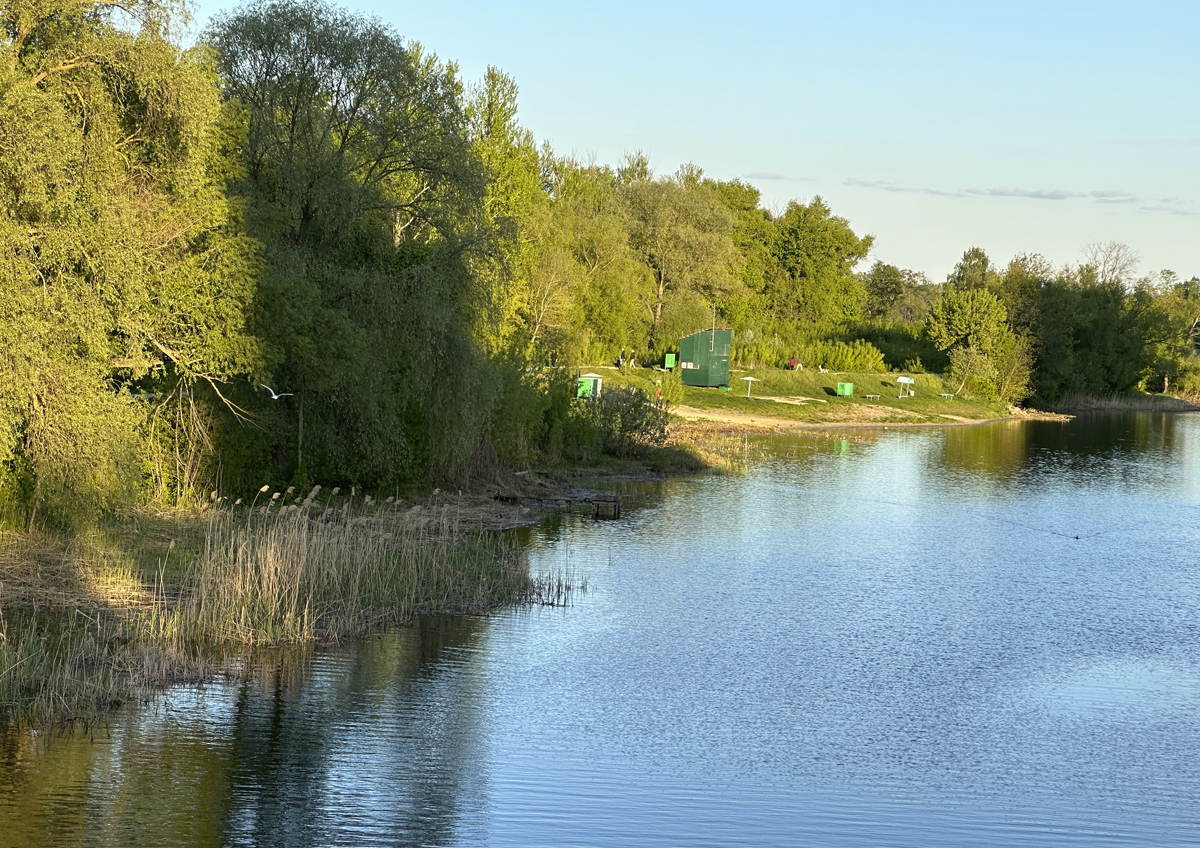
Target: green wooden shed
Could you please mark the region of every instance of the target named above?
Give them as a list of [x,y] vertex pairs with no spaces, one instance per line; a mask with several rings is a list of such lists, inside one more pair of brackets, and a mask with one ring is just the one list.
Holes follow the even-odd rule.
[[682,380],[685,385],[703,387],[727,386],[729,379],[729,362],[732,332],[728,329],[713,329],[698,332],[681,339],[679,362]]

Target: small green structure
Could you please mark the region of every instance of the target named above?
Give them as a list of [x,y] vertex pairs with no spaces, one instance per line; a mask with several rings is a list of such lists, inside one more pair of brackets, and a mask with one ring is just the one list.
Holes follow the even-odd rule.
[[837,396],[848,397],[853,396],[854,387],[853,383],[838,382],[837,387]]
[[680,365],[682,381],[686,386],[709,387],[727,386],[729,378],[729,362],[732,334],[729,329],[714,329],[701,331],[680,339]]
[[597,398],[601,396],[602,382],[602,376],[592,373],[580,375],[577,379],[577,397],[582,398]]
[[667,353],[664,357],[664,367],[666,370],[670,370],[674,368],[676,359],[676,355],[673,353]]

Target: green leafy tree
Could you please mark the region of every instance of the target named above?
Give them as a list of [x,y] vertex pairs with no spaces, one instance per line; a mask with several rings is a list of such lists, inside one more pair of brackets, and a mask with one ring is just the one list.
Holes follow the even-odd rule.
[[926,320],[925,331],[929,339],[939,350],[950,351],[956,348],[967,347],[987,354],[991,352],[1007,331],[1005,309],[996,296],[982,288],[963,288],[955,286],[946,290],[939,302],[933,305]]
[[514,79],[490,66],[482,83],[471,92],[466,107],[472,149],[483,165],[488,182],[482,203],[491,241],[488,251],[475,251],[474,272],[482,287],[476,334],[491,353],[509,348],[517,339],[522,350],[533,348],[545,334],[547,320],[553,320],[574,277],[569,259],[558,245],[549,207],[550,201],[542,185],[541,162],[532,134],[517,123],[517,87]]
[[881,318],[887,315],[905,294],[905,276],[903,271],[895,266],[876,261],[864,279],[867,295],[867,314],[874,318]]
[[782,273],[773,251],[777,232],[770,213],[761,207],[761,194],[757,189],[738,180],[710,183],[724,206],[732,213],[734,221],[732,236],[737,258],[735,274],[736,285],[730,287],[720,298],[719,310],[736,332],[756,325],[765,325],[770,319],[769,289],[779,284]]
[[1035,390],[1039,402],[1052,403],[1072,392],[1100,395],[1128,390],[1137,384],[1147,364],[1144,316],[1146,301],[1137,302],[1128,298],[1121,282],[1100,282],[1093,267],[1082,266],[1077,269],[1066,269],[1044,284],[1041,293],[1039,346],[1035,378]]
[[[249,230],[264,242],[269,270],[259,291],[257,328],[268,347],[272,380],[295,396],[282,403],[247,399],[268,422],[268,469],[251,462],[238,472],[244,486],[263,474],[308,476],[380,486],[455,470],[476,450],[494,399],[468,321],[489,298],[487,275],[472,270],[495,268],[493,226],[509,216],[508,199],[488,192],[488,171],[472,143],[462,87],[455,70],[383,25],[319,3],[259,2],[218,18],[208,36],[220,55],[226,97],[246,114],[245,176],[233,189],[247,201]],[[480,115],[477,126],[483,132],[504,116]],[[503,96],[505,81],[493,75],[493,95]]]
[[868,255],[873,243],[873,236],[856,236],[846,220],[835,215],[819,196],[806,205],[793,202],[776,222],[778,234],[775,244],[775,254],[784,274],[772,293],[776,317],[802,320],[822,325],[855,320],[861,316],[867,295],[864,285],[853,273],[854,266]]
[[1184,391],[1195,391],[1200,373],[1200,364],[1197,360],[1197,343],[1200,339],[1200,279],[1181,281],[1172,271],[1164,270],[1155,278],[1144,279],[1136,287],[1130,298],[1138,307],[1143,317],[1147,364],[1143,373],[1142,384],[1168,393],[1175,386]]
[[241,233],[240,209],[223,194],[223,184],[235,167],[229,151],[240,141],[237,115],[221,105],[210,53],[202,48],[183,51],[167,39],[173,21],[164,5],[17,0],[0,5],[5,34],[0,38],[0,383],[0,477],[32,525],[41,517],[65,523],[129,507],[149,470],[152,495],[166,501],[186,501],[213,479],[215,462],[204,422],[228,402],[228,379],[259,367],[259,347],[246,330],[246,316],[261,266],[258,247]]
[[663,332],[664,311],[712,307],[733,284],[737,257],[732,240],[733,218],[711,185],[703,183],[698,172],[684,168],[673,178],[660,179],[640,178],[630,181],[623,189],[630,244],[636,256],[651,272],[652,284],[641,296],[650,321],[650,341],[660,346],[671,343],[684,322],[675,322],[674,333]]
[[544,157],[552,206],[552,215],[557,234],[556,248],[569,252],[575,279],[569,295],[562,300],[553,334],[574,362],[614,358],[620,348],[644,344],[651,321],[638,295],[650,287],[650,270],[640,263],[631,247],[622,197],[623,185],[618,174],[609,167],[581,163],[573,158]]
[[994,284],[998,275],[986,253],[982,248],[972,247],[965,252],[953,271],[947,278],[947,283],[959,288],[968,289],[977,289],[988,288]]
[[1031,342],[1027,337],[1007,332],[998,341],[991,352],[990,359],[995,371],[995,388],[997,397],[1009,404],[1018,404],[1030,396],[1034,362]]
[[950,364],[948,375],[953,394],[959,394],[970,385],[972,393],[987,396],[994,396],[997,370],[991,358],[984,352],[974,347],[964,345],[952,349],[949,354]]

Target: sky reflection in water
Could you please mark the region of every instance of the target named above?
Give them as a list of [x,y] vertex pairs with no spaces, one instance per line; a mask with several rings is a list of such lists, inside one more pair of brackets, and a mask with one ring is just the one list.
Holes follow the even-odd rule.
[[747,472],[637,487],[639,507],[618,523],[566,516],[531,533],[533,568],[569,568],[588,578],[589,591],[569,610],[519,610],[483,619],[433,619],[374,640],[286,660],[245,684],[174,693],[152,710],[124,712],[90,739],[7,737],[0,748],[0,832],[5,845],[720,845],[925,846],[1190,845],[1200,843],[1200,632],[1197,628],[1200,485],[1200,417],[1137,415],[1056,423],[1026,422],[936,431],[885,431],[747,441]]

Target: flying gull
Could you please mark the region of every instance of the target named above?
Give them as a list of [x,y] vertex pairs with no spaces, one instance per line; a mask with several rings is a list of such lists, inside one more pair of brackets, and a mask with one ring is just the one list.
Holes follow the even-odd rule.
[[264,384],[259,384],[264,388],[271,394],[271,400],[277,400],[283,397],[292,396],[292,393],[277,393],[270,387]]

